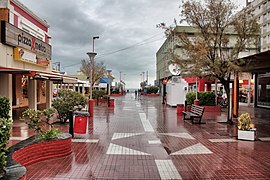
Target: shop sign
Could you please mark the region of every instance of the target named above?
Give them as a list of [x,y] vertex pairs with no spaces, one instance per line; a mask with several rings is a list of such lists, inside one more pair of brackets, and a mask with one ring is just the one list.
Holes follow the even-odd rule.
[[35,54],[24,49],[20,48],[14,48],[14,60],[20,61],[33,64],[43,66],[49,67],[48,66],[50,62],[50,61],[44,58],[41,58],[39,57]]
[[37,58],[37,63],[38,65],[47,66],[49,65],[49,60],[45,59],[43,59]]
[[4,45],[5,44],[15,47],[19,47],[25,49],[43,57],[45,57],[45,59],[51,59],[51,46],[48,44],[42,41],[22,30],[4,21],[1,21],[1,41]]
[[19,61],[23,61],[31,63],[37,64],[37,58],[36,54],[29,52],[21,48],[14,48],[14,59]]
[[8,6],[8,0],[0,0],[0,8],[7,8]]

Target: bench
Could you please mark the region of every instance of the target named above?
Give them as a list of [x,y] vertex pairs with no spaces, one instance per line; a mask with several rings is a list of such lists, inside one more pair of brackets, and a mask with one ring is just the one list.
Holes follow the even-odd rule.
[[[184,120],[191,120],[192,124],[196,124],[194,123],[200,124],[202,123],[201,121],[204,111],[204,107],[192,104],[191,110],[190,112],[184,111],[183,112],[184,116]],[[198,119],[198,120],[196,123],[194,120],[194,119]],[[188,119],[187,117],[188,115]]]

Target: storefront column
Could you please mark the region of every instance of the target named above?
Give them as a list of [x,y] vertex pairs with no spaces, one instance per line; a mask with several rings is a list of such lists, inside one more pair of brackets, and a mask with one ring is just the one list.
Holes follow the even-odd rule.
[[85,93],[85,88],[83,83],[82,85],[82,94],[84,97]]
[[46,108],[50,108],[52,104],[52,82],[50,81],[46,81]]
[[76,89],[75,84],[73,84],[73,90],[75,93]]
[[37,80],[36,80],[29,78],[28,96],[29,106],[30,109],[34,109],[37,110]]
[[5,97],[9,99],[10,101],[10,110],[9,114],[12,119],[12,75],[10,74],[0,74],[0,95]]

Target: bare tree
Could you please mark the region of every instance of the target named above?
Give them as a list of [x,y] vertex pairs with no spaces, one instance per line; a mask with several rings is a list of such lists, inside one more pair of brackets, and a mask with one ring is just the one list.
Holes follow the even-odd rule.
[[[99,82],[100,78],[107,76],[106,75],[106,67],[103,62],[95,62],[94,69],[94,74],[92,76],[92,86],[93,88],[94,84]],[[90,65],[92,64],[92,60],[88,61],[90,60],[82,60],[81,63],[82,65],[80,69],[82,73],[88,77],[89,78],[90,76],[90,74],[91,70],[90,72],[91,67]]]
[[190,0],[182,3],[181,10],[181,18],[180,23],[185,22],[195,28],[195,32],[191,39],[189,32],[184,32],[178,33],[173,30],[176,28],[168,27],[163,23],[159,24],[158,27],[165,29],[165,33],[168,37],[172,36],[178,40],[177,44],[175,48],[183,48],[185,55],[181,56],[173,54],[173,62],[179,64],[183,72],[189,73],[193,75],[200,76],[217,78],[223,85],[229,98],[229,86],[231,75],[241,71],[241,66],[246,66],[245,62],[239,59],[239,53],[250,49],[257,50],[260,29],[256,19],[253,15],[250,8],[246,8],[236,14],[237,7],[229,0]]

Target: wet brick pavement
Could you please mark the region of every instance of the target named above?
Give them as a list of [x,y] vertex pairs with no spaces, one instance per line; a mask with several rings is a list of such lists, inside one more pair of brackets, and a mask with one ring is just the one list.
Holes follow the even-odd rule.
[[[134,94],[128,94],[125,96],[115,98],[115,109],[109,108],[104,105],[95,107],[95,117],[89,120],[88,135],[75,135],[72,145],[73,147],[73,153],[66,157],[43,161],[27,166],[27,179],[53,179],[57,180],[74,179],[166,179],[270,179],[270,141],[262,141],[258,140],[254,142],[236,140],[237,130],[235,125],[229,125],[225,123],[217,123],[226,120],[226,112],[218,113],[204,113],[203,120],[207,124],[197,125],[193,125],[187,121],[183,121],[183,116],[176,116],[176,108],[161,105],[161,97],[143,97],[139,100],[134,98]],[[270,110],[260,109],[241,106],[240,112],[250,112],[258,132],[258,138],[263,137],[270,137]],[[15,121],[9,146],[34,134],[21,122]],[[62,131],[67,132],[69,127],[63,125],[57,125]]]

